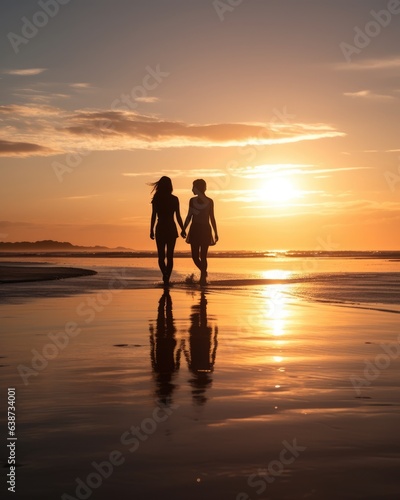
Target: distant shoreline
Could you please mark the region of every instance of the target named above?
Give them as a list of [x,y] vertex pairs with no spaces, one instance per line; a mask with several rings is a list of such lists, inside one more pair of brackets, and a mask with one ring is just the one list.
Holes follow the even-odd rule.
[[[380,251],[356,251],[352,250],[336,251],[310,250],[298,251],[294,250],[282,251],[221,251],[215,250],[211,246],[209,257],[214,258],[315,258],[383,259],[389,259],[393,261],[400,261],[400,251],[392,251],[388,250]],[[50,257],[79,258],[153,258],[157,257],[157,251],[82,251],[60,250],[56,251],[52,250],[38,250],[34,251],[30,250],[10,251],[0,251],[0,258],[27,258],[31,257],[42,258]],[[174,255],[175,258],[191,258],[190,252],[186,251],[177,251]]]

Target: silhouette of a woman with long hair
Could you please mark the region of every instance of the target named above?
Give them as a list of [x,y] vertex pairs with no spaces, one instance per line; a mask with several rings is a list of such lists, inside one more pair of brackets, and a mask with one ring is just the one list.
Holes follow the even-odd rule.
[[172,403],[172,394],[176,386],[173,382],[174,374],[179,370],[181,351],[182,347],[177,345],[175,336],[176,330],[173,317],[172,308],[172,301],[168,290],[165,290],[159,301],[156,328],[150,323],[150,352],[152,368],[156,378],[156,393],[161,404],[169,407]]
[[[191,252],[193,261],[201,272],[200,281],[201,285],[207,285],[207,269],[208,265],[207,260],[208,249],[210,245],[214,245],[219,240],[216,222],[214,214],[214,204],[213,200],[205,195],[207,187],[206,182],[202,179],[198,179],[193,182],[193,187],[192,192],[196,196],[190,199],[188,212],[183,229],[184,232],[191,221],[191,224],[186,241],[191,244]],[[211,225],[214,232],[214,239],[212,235]]]
[[[186,236],[181,217],[178,198],[172,194],[173,188],[171,179],[167,176],[163,176],[156,182],[152,183],[154,195],[152,199],[152,211],[150,227],[150,238],[156,240],[158,255],[158,261],[159,267],[162,273],[164,285],[168,286],[173,267],[173,257],[176,241],[178,234],[174,218],[176,215],[176,219],[182,231],[182,237]],[[154,234],[154,227],[157,218],[157,223]]]

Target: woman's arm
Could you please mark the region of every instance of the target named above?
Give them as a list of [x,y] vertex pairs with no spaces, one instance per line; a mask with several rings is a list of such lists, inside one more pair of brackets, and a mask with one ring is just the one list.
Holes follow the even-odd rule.
[[186,236],[185,228],[184,228],[181,216],[180,211],[179,199],[177,198],[176,214],[176,218],[179,226],[181,229],[181,236],[185,238]]
[[183,226],[183,231],[185,231],[191,220],[193,216],[192,207],[192,199],[190,199],[189,204],[189,206],[188,213]]
[[212,227],[214,231],[215,237],[215,241],[216,243],[219,239],[216,222],[214,212],[214,204],[213,200],[211,200],[210,215],[210,220]]
[[150,237],[153,241],[154,239],[154,227],[156,219],[156,211],[153,203],[152,206],[152,211],[150,227]]

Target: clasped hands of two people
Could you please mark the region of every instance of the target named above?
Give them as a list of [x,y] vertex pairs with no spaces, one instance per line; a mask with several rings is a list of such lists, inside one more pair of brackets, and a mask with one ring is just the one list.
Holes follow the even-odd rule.
[[[183,237],[181,238],[186,238],[187,235],[185,230],[182,230],[180,234]],[[150,233],[150,237],[153,241],[155,238],[155,236],[154,231],[151,231]]]
[[[180,234],[182,238],[186,238],[187,235],[185,230],[182,230]],[[150,233],[150,237],[153,241],[155,238],[155,236],[154,231],[151,231]],[[215,237],[215,244],[218,240],[219,238],[216,234]]]
[[[180,234],[181,234],[182,238],[186,238],[187,235],[185,230],[182,230]],[[215,234],[214,240],[214,244],[218,242],[219,238],[217,234]]]

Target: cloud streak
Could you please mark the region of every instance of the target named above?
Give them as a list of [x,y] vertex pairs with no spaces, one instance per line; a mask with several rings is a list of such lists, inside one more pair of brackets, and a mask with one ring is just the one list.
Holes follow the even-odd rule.
[[37,144],[24,142],[6,141],[0,139],[0,156],[13,157],[41,156],[45,156],[51,153],[55,155],[55,152],[51,152],[49,149]]
[[[175,178],[181,177],[190,178],[202,177],[207,178],[213,178],[229,176],[244,179],[267,179],[272,177],[302,175],[308,175],[318,177],[322,174],[333,174],[343,171],[365,170],[373,168],[368,166],[359,167],[355,166],[345,167],[340,167],[322,168],[316,165],[308,164],[265,164],[263,165],[237,167],[226,170],[222,169],[169,169],[154,171],[125,172],[120,175],[128,177],[156,177],[167,176]],[[323,177],[330,177],[328,175]]]
[[213,169],[191,169],[187,170],[179,169],[169,169],[167,170],[161,170],[153,172],[146,171],[138,172],[128,172],[122,173],[123,176],[130,177],[146,177],[157,178],[163,176],[167,176],[175,178],[180,177],[190,178],[211,177],[222,177],[227,174],[223,170]]
[[305,164],[265,164],[265,165],[238,167],[230,170],[231,174],[237,177],[248,179],[261,179],[273,176],[273,177],[282,175],[286,176],[301,175],[311,175],[313,176],[321,174],[332,174],[340,171],[344,171],[365,169],[369,169],[371,167],[347,167],[325,168],[318,167],[317,165]]
[[390,100],[390,101],[395,99],[396,98],[390,95],[380,94],[378,94],[373,92],[369,90],[360,90],[362,91],[351,92],[347,92],[343,93],[344,96],[354,98],[360,98],[374,100],[379,100],[381,101],[386,100],[386,101]]
[[4,74],[15,76],[32,76],[40,74],[46,71],[46,68],[31,68],[29,69],[21,69],[7,70],[3,71],[3,75]]
[[[384,217],[388,219],[396,219],[400,217],[400,202],[378,202],[362,199],[354,199],[352,200],[324,201],[319,200],[308,202],[297,202],[285,203],[283,209],[278,211],[273,211],[268,204],[249,204],[241,207],[246,213],[239,213],[226,219],[269,219],[295,217],[310,215],[317,217],[328,216],[348,215],[357,216],[355,224],[371,224],[371,218],[380,217]],[[248,199],[241,201],[252,201]]]
[[10,104],[0,107],[0,118],[6,126],[3,130],[1,139],[47,145],[42,149],[49,154],[53,151],[61,152],[84,151],[99,151],[176,148],[195,147],[205,148],[220,147],[233,147],[249,145],[273,145],[340,137],[346,135],[327,124],[316,124],[294,123],[287,124],[265,123],[221,123],[195,124],[163,119],[155,116],[139,114],[131,111],[93,110],[80,110],[72,112],[51,106],[25,105]]
[[350,63],[342,63],[335,66],[335,68],[339,70],[350,71],[360,71],[383,70],[389,70],[396,69],[400,68],[400,57],[395,57],[393,58],[369,59],[358,61],[354,61]]
[[231,147],[251,144],[256,145],[269,145],[336,137],[344,135],[328,125],[314,124],[292,124],[288,125],[236,123],[190,124],[182,122],[165,120],[147,115],[140,115],[134,112],[114,111],[90,111],[88,112],[78,112],[71,119],[72,124],[64,129],[73,134],[77,135],[96,136],[100,133],[105,133],[109,139],[114,139],[118,141],[122,138],[128,139],[131,143],[131,147],[136,148],[187,147]]

